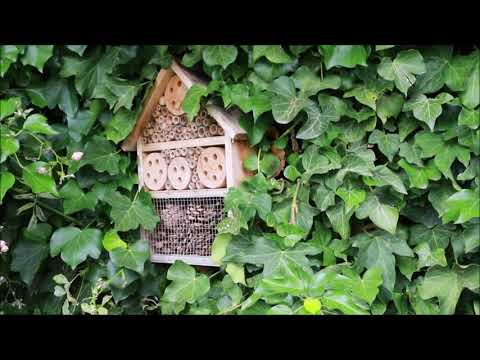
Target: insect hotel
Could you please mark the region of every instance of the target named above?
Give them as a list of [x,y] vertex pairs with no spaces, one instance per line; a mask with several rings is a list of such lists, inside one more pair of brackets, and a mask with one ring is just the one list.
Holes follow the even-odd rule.
[[141,237],[148,240],[150,244],[152,262],[169,263],[180,260],[193,265],[215,266],[210,258],[212,245],[216,232],[216,226],[224,216],[224,197],[229,187],[236,186],[249,174],[243,167],[243,159],[250,154],[246,133],[238,124],[239,112],[229,112],[213,104],[207,104],[191,122],[182,109],[182,103],[187,90],[196,83],[206,83],[173,61],[171,68],[160,70],[149,96],[145,99],[143,108],[131,133],[121,146],[124,151],[137,151],[138,161],[139,185],[151,194],[160,222],[152,232],[141,228]]

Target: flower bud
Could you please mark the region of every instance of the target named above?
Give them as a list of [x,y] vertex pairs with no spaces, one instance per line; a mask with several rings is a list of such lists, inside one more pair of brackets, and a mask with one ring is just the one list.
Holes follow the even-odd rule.
[[48,172],[48,171],[45,167],[41,166],[37,168],[37,173],[40,174],[47,174]]
[[72,160],[77,161],[81,160],[81,159],[83,156],[83,152],[74,152],[71,157]]

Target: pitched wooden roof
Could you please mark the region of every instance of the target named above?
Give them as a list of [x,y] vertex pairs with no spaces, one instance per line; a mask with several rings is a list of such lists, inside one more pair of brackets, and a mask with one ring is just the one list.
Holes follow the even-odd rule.
[[[183,83],[188,89],[195,84],[202,84],[206,86],[208,82],[189,71],[182,66],[173,58],[170,69],[162,69],[157,76],[155,83],[149,94],[146,96],[142,105],[142,110],[136,122],[136,125],[127,138],[122,144],[121,148],[125,151],[132,151],[136,150],[136,144],[144,127],[147,123],[164,92],[168,82],[172,76],[177,75]],[[218,123],[225,130],[225,135],[233,139],[246,139],[246,133],[244,129],[240,127],[238,120],[241,113],[238,111],[228,111],[214,104],[207,103],[206,108],[208,112]]]

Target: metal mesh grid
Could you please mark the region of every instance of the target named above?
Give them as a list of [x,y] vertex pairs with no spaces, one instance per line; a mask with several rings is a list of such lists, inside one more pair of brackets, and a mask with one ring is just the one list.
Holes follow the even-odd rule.
[[160,218],[160,222],[153,231],[142,230],[143,237],[149,240],[152,255],[178,255],[211,256],[211,247],[216,234],[216,226],[221,221],[224,216],[224,206],[223,197],[204,197],[202,198],[182,198],[154,199],[154,203],[156,211]]

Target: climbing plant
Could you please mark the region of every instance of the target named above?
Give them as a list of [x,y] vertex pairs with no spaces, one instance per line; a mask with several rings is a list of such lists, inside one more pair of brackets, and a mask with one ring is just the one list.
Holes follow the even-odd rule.
[[[325,45],[191,45],[129,46],[77,45],[1,45],[0,50],[0,228],[0,314],[307,314],[480,314],[480,188],[479,49],[473,46]],[[243,111],[240,122],[256,152],[243,165],[256,174],[228,192],[224,204],[229,215],[219,224],[211,255],[219,268],[194,267],[178,261],[171,265],[150,264],[148,244],[139,239],[139,226],[152,230],[158,222],[149,193],[139,190],[135,154],[121,152],[120,143],[132,130],[143,101],[160,69],[169,67],[173,58],[208,80],[207,85],[195,85],[188,91],[182,107],[191,119],[206,101]]]

